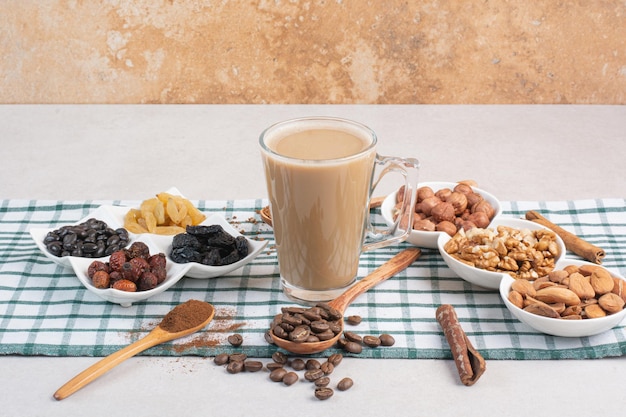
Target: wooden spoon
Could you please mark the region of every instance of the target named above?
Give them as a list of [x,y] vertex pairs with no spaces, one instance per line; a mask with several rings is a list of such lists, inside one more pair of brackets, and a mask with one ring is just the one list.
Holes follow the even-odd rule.
[[[55,400],[61,400],[69,396],[127,359],[147,349],[162,343],[186,336],[195,332],[205,327],[213,318],[215,314],[215,309],[211,304],[195,300],[191,300],[179,305],[166,315],[162,322],[147,335],[143,338],[112,354],[102,359],[80,373],[65,384],[54,393]],[[174,317],[173,313],[180,313],[180,323],[189,325],[190,327],[174,332],[166,330],[172,328],[169,319]],[[190,313],[186,307],[190,307],[191,303],[202,303],[202,317],[196,318]],[[198,323],[198,319],[203,321]]]
[[[410,248],[401,252],[375,270],[370,274],[351,287],[338,297],[327,304],[339,311],[343,315],[347,307],[359,296],[378,284],[393,276],[399,272],[405,269],[415,261],[421,254],[420,248]],[[343,332],[344,323],[342,317],[341,322],[342,332],[340,332],[331,339],[317,342],[294,342],[280,338],[274,335],[273,330],[270,328],[270,334],[273,341],[276,345],[290,352],[301,355],[313,354],[321,352],[333,346],[338,340]]]

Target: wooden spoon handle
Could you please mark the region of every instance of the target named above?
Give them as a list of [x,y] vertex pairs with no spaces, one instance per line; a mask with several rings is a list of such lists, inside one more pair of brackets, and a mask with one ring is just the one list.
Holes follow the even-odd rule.
[[393,276],[399,272],[405,269],[415,261],[421,254],[420,248],[408,248],[399,253],[347,290],[337,298],[329,303],[333,307],[343,313],[348,305],[360,295],[385,280]]
[[54,394],[55,400],[61,400],[69,396],[80,389],[104,374],[127,359],[151,347],[163,342],[163,333],[168,333],[157,327],[147,335],[147,336],[104,358],[89,367],[77,375],[57,390]]

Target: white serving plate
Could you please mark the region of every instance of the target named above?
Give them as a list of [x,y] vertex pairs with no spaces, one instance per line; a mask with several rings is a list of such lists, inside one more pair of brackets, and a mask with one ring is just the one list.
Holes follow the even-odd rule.
[[[509,275],[505,273],[489,271],[466,264],[453,257],[445,251],[444,246],[452,238],[444,233],[440,233],[437,242],[437,246],[442,257],[447,266],[456,274],[463,279],[473,284],[484,288],[493,289],[499,289],[502,278]],[[537,223],[522,219],[503,217],[495,217],[492,221],[488,228],[496,229],[500,225],[519,229],[540,230],[542,229],[549,230],[549,229]],[[559,255],[556,259],[556,263],[566,255],[566,249],[564,243],[558,235],[555,235],[557,243],[559,247]]]
[[[508,275],[502,278],[499,288],[500,295],[506,306],[513,316],[522,322],[536,330],[549,335],[565,337],[583,337],[590,336],[602,333],[619,325],[626,317],[626,309],[622,309],[620,312],[600,318],[577,320],[566,320],[550,318],[541,316],[527,312],[515,306],[507,299],[514,279]],[[562,269],[568,265],[576,265],[578,266],[587,264],[596,265],[585,261],[562,258],[556,265],[556,269]],[[624,278],[615,272],[608,270],[615,277],[624,280]]]
[[[445,234],[445,232],[412,230],[407,238],[407,242],[419,247],[433,249],[437,249],[437,241],[440,235]],[[384,200],[381,206],[381,213],[387,225],[390,226],[394,224],[393,215],[393,210],[396,204],[397,191],[388,195]],[[491,194],[477,187],[471,187],[474,191],[480,194],[491,204],[495,211],[494,218],[500,215],[502,211],[501,205],[498,199]],[[452,189],[459,183],[451,182],[426,182],[418,184],[418,187],[428,186],[435,191],[446,188]]]

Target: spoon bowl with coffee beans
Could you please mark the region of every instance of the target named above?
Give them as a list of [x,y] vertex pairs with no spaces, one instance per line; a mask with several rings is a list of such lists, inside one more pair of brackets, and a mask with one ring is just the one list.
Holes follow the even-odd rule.
[[343,316],[346,309],[358,296],[410,266],[421,254],[421,250],[417,248],[409,248],[404,250],[379,267],[370,274],[356,283],[337,298],[327,303],[319,303],[311,308],[297,307],[288,307],[275,317],[268,333],[275,345],[294,354],[305,355],[319,353],[335,345],[343,332]]

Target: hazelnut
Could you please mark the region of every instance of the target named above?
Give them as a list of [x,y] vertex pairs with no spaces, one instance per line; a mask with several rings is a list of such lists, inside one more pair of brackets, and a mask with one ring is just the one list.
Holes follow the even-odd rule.
[[455,211],[453,205],[447,202],[442,202],[433,207],[431,213],[436,223],[443,221],[448,221],[453,222],[455,217]]
[[466,210],[467,206],[467,200],[466,195],[455,191],[450,194],[445,202],[451,203],[454,208],[455,215],[460,215]]
[[427,216],[427,217],[431,215],[432,213],[432,209],[442,201],[437,197],[433,196],[431,196],[420,202],[420,203],[416,204],[416,212],[420,212]]
[[415,220],[413,224],[413,228],[414,230],[425,231],[435,231],[435,223],[427,219],[421,219],[419,220]]
[[434,194],[441,200],[444,201],[446,201],[448,197],[452,192],[451,190],[447,188],[444,188],[439,190]]
[[467,193],[466,197],[468,201],[468,206],[471,207],[477,203],[484,200],[484,198],[480,194],[473,192],[468,194]]
[[471,206],[471,211],[472,213],[481,212],[485,212],[490,219],[495,215],[495,211],[494,209],[489,202],[485,200],[482,200],[477,203]]
[[455,186],[453,190],[454,192],[458,192],[463,194],[466,195],[472,193],[473,193],[472,187],[466,184],[460,183]]
[[479,212],[472,213],[467,219],[468,220],[475,224],[477,227],[481,228],[485,228],[489,225],[490,221],[490,219],[485,212],[483,212],[479,211]]
[[437,224],[435,230],[437,231],[444,232],[451,236],[455,235],[457,231],[457,228],[455,224],[449,221],[442,221]]
[[434,192],[431,188],[427,186],[424,186],[417,189],[417,201],[420,202],[426,199],[427,198],[435,196]]

